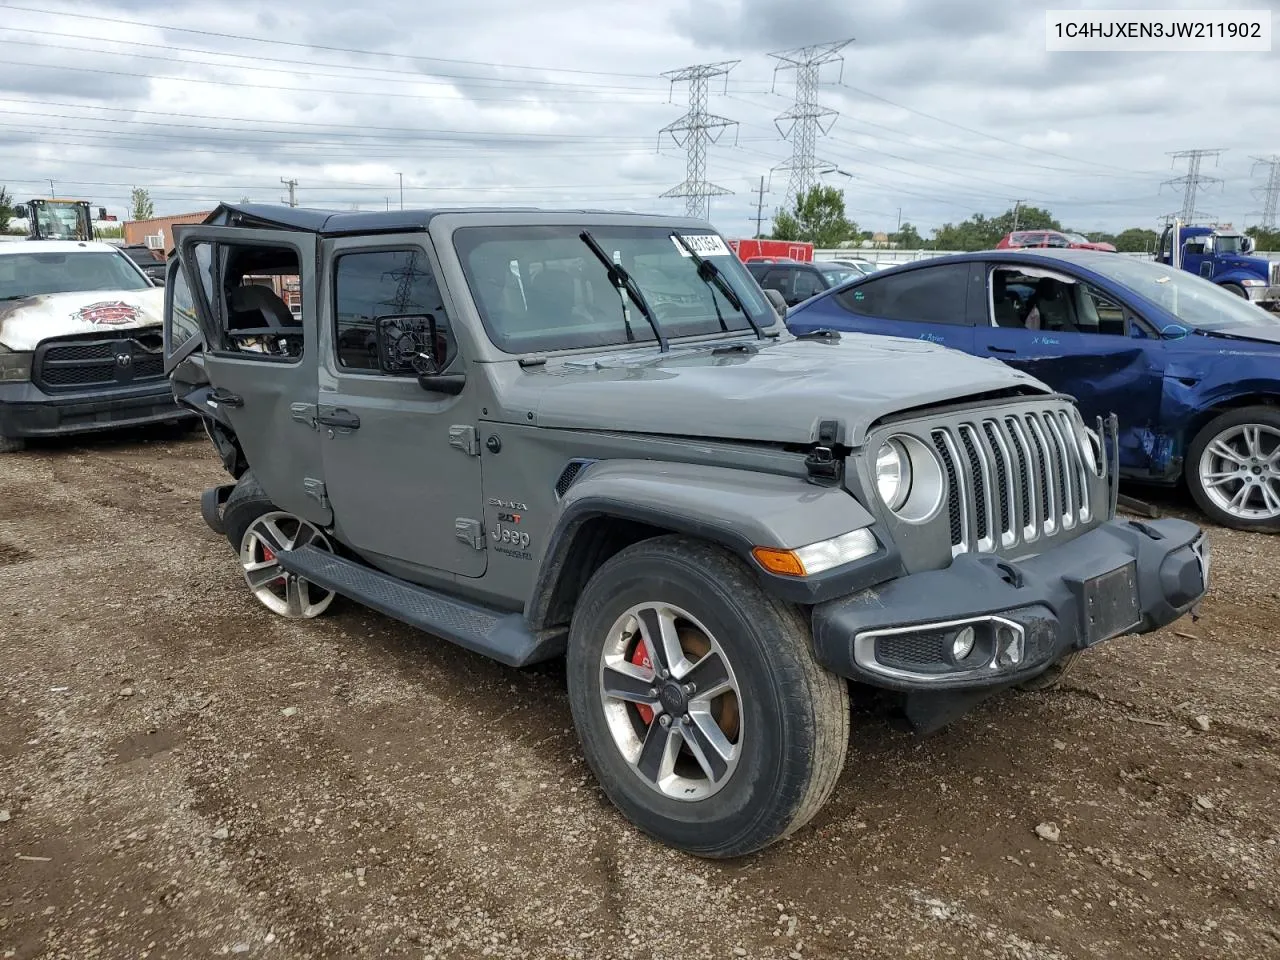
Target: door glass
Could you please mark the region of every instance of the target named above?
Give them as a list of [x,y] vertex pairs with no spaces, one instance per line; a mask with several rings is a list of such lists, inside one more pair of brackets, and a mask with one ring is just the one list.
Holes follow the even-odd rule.
[[199,326],[190,287],[185,273],[180,267],[170,272],[174,275],[172,281],[167,283],[171,307],[166,313],[168,353],[172,354],[190,339],[199,334]]
[[335,273],[336,358],[342,368],[377,373],[379,369],[376,324],[377,318],[395,316],[434,317],[441,343],[437,344],[438,356],[446,357],[445,367],[453,360],[456,350],[440,290],[425,252],[418,248],[405,250],[383,250],[344,254],[337,258]]
[[927,267],[864,282],[835,295],[836,301],[850,313],[896,320],[948,324],[964,324],[969,267],[967,263]]
[[817,275],[808,271],[797,271],[795,278],[794,291],[794,297],[797,302],[802,301],[818,294],[825,288]]

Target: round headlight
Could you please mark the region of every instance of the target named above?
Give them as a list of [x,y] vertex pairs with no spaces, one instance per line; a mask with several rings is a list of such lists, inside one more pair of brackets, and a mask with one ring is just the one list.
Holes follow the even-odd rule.
[[876,482],[880,497],[891,510],[898,510],[908,498],[911,486],[910,461],[902,442],[891,438],[882,444],[876,459]]
[[965,660],[974,649],[976,641],[976,634],[974,628],[970,625],[966,625],[955,634],[952,641],[951,654],[954,661],[959,662]]

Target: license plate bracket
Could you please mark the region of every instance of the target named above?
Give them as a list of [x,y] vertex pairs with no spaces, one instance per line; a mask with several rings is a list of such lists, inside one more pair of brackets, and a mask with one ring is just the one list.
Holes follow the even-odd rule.
[[1080,581],[1080,613],[1083,645],[1087,647],[1124,634],[1140,625],[1142,618],[1137,585],[1136,562],[1132,561],[1102,575]]

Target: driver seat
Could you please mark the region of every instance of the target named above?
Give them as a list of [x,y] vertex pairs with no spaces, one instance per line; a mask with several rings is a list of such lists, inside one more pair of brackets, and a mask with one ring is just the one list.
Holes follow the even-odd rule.
[[232,289],[227,297],[229,330],[296,328],[301,326],[300,320],[294,316],[285,302],[268,287],[260,284],[246,284]]

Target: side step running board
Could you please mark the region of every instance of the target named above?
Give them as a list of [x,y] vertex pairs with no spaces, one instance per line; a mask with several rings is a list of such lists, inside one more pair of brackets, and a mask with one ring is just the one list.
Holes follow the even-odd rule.
[[280,566],[320,587],[331,590],[400,621],[511,666],[520,667],[556,657],[564,652],[565,642],[563,631],[541,635],[533,633],[522,615],[497,611],[400,580],[364,565],[313,547],[304,547],[278,553]]

